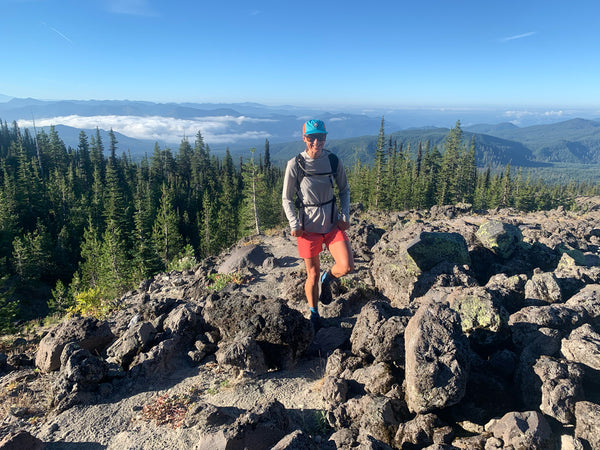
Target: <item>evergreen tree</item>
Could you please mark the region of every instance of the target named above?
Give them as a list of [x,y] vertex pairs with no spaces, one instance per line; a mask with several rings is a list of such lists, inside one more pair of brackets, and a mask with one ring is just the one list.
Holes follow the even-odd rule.
[[17,236],[13,241],[13,265],[17,274],[22,282],[37,281],[46,275],[51,263],[51,242],[50,237],[45,226],[39,222],[37,227],[34,231],[26,233],[23,237]]
[[99,264],[102,250],[98,230],[90,217],[88,221],[88,226],[85,228],[81,248],[81,261],[79,265],[79,276],[83,289],[96,288],[100,286],[102,277],[101,268]]
[[218,212],[217,205],[207,189],[203,194],[202,209],[198,216],[198,220],[200,232],[200,254],[205,257],[213,254],[217,252],[219,248],[218,241],[218,236],[219,234],[217,216]]
[[439,205],[455,203],[459,201],[461,182],[460,178],[461,174],[459,165],[463,147],[462,140],[462,131],[460,127],[460,121],[457,121],[455,127],[450,130],[445,142],[445,150],[443,156],[440,170],[439,183],[437,193],[437,202]]
[[251,157],[248,163],[244,164],[242,174],[244,183],[243,202],[240,225],[242,235],[251,234],[253,229],[256,234],[261,234],[261,217],[264,213],[264,205],[261,201],[264,197],[264,180],[254,161],[254,155],[255,149],[251,148]]
[[139,279],[148,278],[162,269],[162,263],[153,242],[153,227],[156,207],[153,203],[153,198],[152,191],[148,177],[147,161],[145,167],[143,163],[138,169],[137,184],[137,189],[135,199],[135,207],[134,220],[135,224],[134,241],[134,245],[136,249],[134,256],[134,278]]
[[373,186],[371,203],[375,209],[380,208],[385,194],[385,189],[384,187],[386,159],[385,148],[386,142],[384,128],[384,119],[382,116],[379,133],[377,141],[374,159],[373,182]]
[[270,149],[270,145],[268,139],[266,139],[265,142],[264,164],[265,171],[269,171],[271,167]]
[[10,286],[7,275],[3,275],[0,279],[0,332],[2,334],[13,331],[13,323],[15,320],[18,312],[19,306],[17,302],[11,299],[13,293],[13,289]]
[[477,181],[477,169],[475,157],[475,143],[473,138],[468,150],[464,150],[461,156],[460,167],[460,184],[459,188],[461,201],[473,204]]
[[179,254],[183,246],[182,239],[178,229],[179,218],[173,207],[174,200],[173,194],[166,184],[167,183],[163,183],[161,193],[161,197],[153,227],[153,232],[152,236],[156,253],[158,254],[164,268]]
[[90,152],[90,148],[87,136],[84,131],[80,131],[79,135],[78,154],[78,158],[79,164],[83,177],[85,181],[84,186],[84,192],[89,190],[91,186],[92,180],[92,176],[93,172]]
[[114,220],[109,220],[105,231],[102,236],[99,256],[100,274],[99,283],[100,291],[107,299],[113,299],[119,296],[131,287],[131,266],[122,230]]
[[104,148],[99,129],[97,127],[95,135],[90,139],[90,157],[92,165],[94,171],[98,171],[101,180],[104,181],[104,167],[105,163],[104,156]]
[[238,241],[238,234],[239,193],[239,184],[232,157],[227,149],[223,164],[220,184],[221,186],[219,199],[219,217],[218,215],[219,228],[222,234],[222,243],[223,247],[227,247]]

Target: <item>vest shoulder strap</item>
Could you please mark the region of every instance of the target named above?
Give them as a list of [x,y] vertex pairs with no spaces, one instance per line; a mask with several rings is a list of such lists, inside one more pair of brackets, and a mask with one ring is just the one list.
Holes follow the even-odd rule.
[[302,180],[304,176],[315,176],[332,175],[335,177],[337,176],[337,172],[339,161],[338,157],[333,153],[329,152],[328,156],[331,168],[331,172],[316,173],[307,171],[304,166],[304,159],[301,154],[298,154],[295,159],[297,165],[300,170],[298,172],[298,186]]

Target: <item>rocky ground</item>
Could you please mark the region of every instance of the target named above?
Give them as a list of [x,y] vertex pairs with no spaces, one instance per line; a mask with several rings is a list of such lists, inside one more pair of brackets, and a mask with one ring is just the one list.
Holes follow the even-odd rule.
[[[354,206],[351,236],[357,269],[338,286],[332,304],[320,308],[324,326],[314,334],[303,293],[304,270],[292,238],[285,232],[248,238],[220,256],[204,260],[193,270],[158,275],[118,300],[118,309],[103,320],[75,316],[35,335],[5,337],[0,355],[0,448],[131,449],[190,448],[309,449],[313,448],[550,449],[600,448],[600,199],[584,198],[573,211],[558,210],[528,214],[510,210],[474,211],[467,204],[391,214],[370,214]],[[321,265],[325,268],[333,262],[324,252]]]

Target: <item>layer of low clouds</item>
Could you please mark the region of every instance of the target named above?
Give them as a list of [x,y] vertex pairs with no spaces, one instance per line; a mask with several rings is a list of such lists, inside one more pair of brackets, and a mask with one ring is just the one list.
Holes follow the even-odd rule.
[[[36,126],[63,125],[80,129],[93,129],[97,128],[114,131],[133,138],[173,143],[179,143],[184,136],[192,138],[200,131],[205,141],[210,144],[231,144],[249,139],[266,139],[271,136],[269,132],[243,129],[245,125],[251,124],[255,125],[264,122],[272,122],[272,120],[230,116],[204,117],[193,119],[180,119],[157,116],[148,117],[108,115],[87,117],[75,115],[42,119],[36,119]],[[19,127],[32,127],[33,123],[29,120],[18,120]]]
[[[559,120],[568,114],[562,110],[537,111],[519,110],[513,110],[511,111],[505,111],[502,116],[506,117],[512,123],[516,125],[521,125],[526,120],[531,121],[531,119],[546,119],[550,118]],[[546,123],[548,120],[540,120],[540,122]]]

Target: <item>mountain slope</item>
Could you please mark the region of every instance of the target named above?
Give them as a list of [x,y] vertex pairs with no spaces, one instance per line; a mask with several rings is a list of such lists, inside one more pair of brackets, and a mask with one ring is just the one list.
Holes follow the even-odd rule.
[[[464,131],[463,135],[465,145],[469,146],[472,138],[474,137],[477,164],[482,168],[489,164],[494,167],[508,164],[527,167],[544,166],[545,164],[535,161],[532,151],[521,143],[483,134],[475,134]],[[371,164],[374,158],[377,142],[377,136],[371,135],[353,138],[332,140],[328,141],[326,147],[340,156],[347,166],[351,166],[359,160],[365,164]],[[412,159],[416,158],[419,142],[424,152],[428,141],[431,148],[437,146],[442,153],[445,140],[450,130],[446,128],[426,128],[397,131],[388,136],[399,145],[401,144],[404,152],[408,151]],[[272,159],[277,163],[282,163],[288,160],[303,150],[303,143],[300,141],[291,143],[271,145]]]
[[[530,149],[536,161],[543,162],[557,162],[593,164],[600,163],[600,122],[583,119],[574,119],[550,125],[539,125],[521,128],[515,127],[493,127],[487,130],[487,133],[503,139],[519,142]],[[481,126],[467,128],[471,131],[477,131]]]

